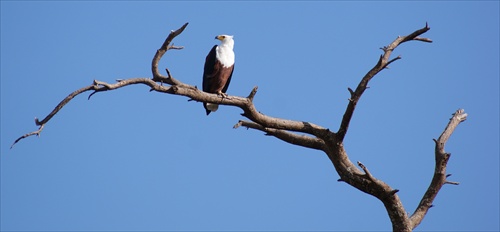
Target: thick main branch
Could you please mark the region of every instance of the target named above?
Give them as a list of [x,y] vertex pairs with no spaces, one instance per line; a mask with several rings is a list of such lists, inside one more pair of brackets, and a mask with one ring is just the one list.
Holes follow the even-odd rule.
[[398,190],[392,188],[387,184],[373,176],[363,164],[359,163],[363,171],[359,170],[349,159],[343,147],[343,142],[355,109],[357,104],[365,90],[366,90],[371,79],[393,62],[400,59],[400,56],[390,59],[392,52],[401,44],[405,42],[414,40],[426,42],[432,42],[430,39],[418,37],[422,34],[426,32],[430,29],[426,23],[424,28],[418,30],[406,36],[400,36],[387,46],[382,48],[383,52],[375,66],[363,77],[355,90],[348,88],[350,95],[349,102],[337,132],[334,136],[326,141],[327,153],[335,168],[340,176],[340,180],[345,182],[356,188],[377,198],[382,201],[388,213],[392,223],[394,231],[411,231],[413,228],[403,205],[397,194]]

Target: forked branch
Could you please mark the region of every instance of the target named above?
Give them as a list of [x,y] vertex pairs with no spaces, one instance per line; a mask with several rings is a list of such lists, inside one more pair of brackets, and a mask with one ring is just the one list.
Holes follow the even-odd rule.
[[35,120],[38,130],[26,134],[16,139],[12,146],[24,138],[40,134],[46,124],[70,101],[79,94],[92,90],[89,98],[97,93],[113,90],[131,85],[142,84],[149,87],[150,91],[185,96],[194,101],[234,106],[243,110],[242,115],[251,121],[240,120],[233,128],[244,127],[261,131],[269,135],[291,144],[323,151],[327,154],[339,175],[341,180],[360,190],[377,198],[382,201],[390,217],[394,231],[410,231],[420,224],[440,189],[445,184],[459,184],[455,182],[447,181],[446,167],[450,154],[444,151],[444,145],[458,124],[466,119],[466,114],[460,109],[454,114],[445,130],[437,140],[435,149],[436,165],[434,176],[430,185],[417,208],[411,217],[408,216],[397,194],[399,190],[391,188],[389,185],[378,179],[362,163],[358,162],[360,169],[350,161],[343,147],[343,142],[356,106],[364,91],[368,88],[368,84],[371,79],[390,64],[402,58],[398,57],[390,59],[392,52],[401,44],[408,41],[432,42],[431,39],[419,37],[430,29],[428,25],[406,36],[400,36],[387,46],[382,48],[384,53],[380,56],[376,65],[363,77],[355,90],[348,88],[350,95],[349,101],[338,130],[336,133],[324,127],[308,122],[276,118],[260,113],[252,102],[258,90],[255,86],[247,97],[229,96],[223,98],[217,95],[204,92],[191,85],[186,84],[174,79],[170,71],[166,68],[167,76],[162,75],[159,71],[158,65],[160,60],[169,49],[182,49],[182,47],[171,45],[174,38],[182,33],[188,24],[186,23],[180,28],[171,32],[153,57],[151,66],[152,78],[134,78],[119,80],[113,84],[96,80],[90,85],[75,91],[62,100],[49,115],[41,121]]
[[188,25],[188,23],[186,23],[178,29],[174,31],[171,31],[161,46],[157,51],[153,58],[151,69],[152,67],[153,80],[157,82],[160,82],[165,83],[171,85],[177,85],[181,84],[181,83],[173,78],[169,73],[168,77],[163,76],[159,71],[158,65],[160,60],[167,51],[171,49],[181,49],[184,47],[175,47],[169,44],[171,44],[174,38],[181,34]]
[[44,128],[45,124],[51,120],[68,102],[76,96],[82,93],[93,89],[93,86],[88,86],[82,88],[75,91],[70,94],[59,103],[42,121],[39,121],[35,116],[35,122],[36,126],[39,126],[39,129],[35,131],[26,134],[16,139],[11,146],[10,149],[12,149],[16,143],[23,139],[31,136],[34,135],[40,136],[40,134]]
[[154,56],[152,63],[153,79],[145,78],[135,78],[124,80],[120,80],[114,84],[109,84],[105,82],[94,80],[93,84],[74,91],[60,102],[51,113],[49,113],[41,122],[35,117],[35,124],[40,127],[38,130],[25,134],[14,141],[10,148],[12,149],[14,145],[21,140],[34,135],[39,136],[45,126],[67,103],[80,94],[91,90],[95,91],[89,95],[89,98],[96,93],[115,89],[134,84],[145,84],[149,86],[153,89],[160,92],[169,92],[169,88],[156,84],[153,80],[156,80],[160,82],[164,82],[170,84],[177,84],[176,80],[170,77],[165,77],[158,73],[158,64],[159,60],[168,49],[183,49],[180,47],[170,46],[171,41],[183,31],[187,27],[188,23],[185,23],[180,29],[171,32],[161,47]]
[[[178,29],[171,32],[153,57],[151,66],[153,78],[134,78],[119,80],[113,84],[101,81],[94,80],[93,84],[78,90],[72,93],[60,102],[56,108],[41,122],[36,121],[38,126],[44,125],[68,103],[72,99],[76,96],[82,93],[91,90],[95,91],[89,95],[89,99],[96,93],[113,90],[130,85],[141,84],[149,86],[152,91],[185,96],[195,101],[202,102],[216,103],[222,105],[229,105],[238,107],[242,109],[244,113],[242,115],[259,124],[266,128],[281,130],[286,130],[305,133],[316,136],[324,136],[328,130],[320,126],[311,123],[271,117],[258,112],[253,103],[253,99],[257,91],[257,86],[252,90],[248,97],[243,97],[231,96],[223,98],[217,95],[204,92],[199,90],[194,86],[182,83],[181,81],[174,79],[169,70],[166,69],[168,76],[162,75],[159,71],[158,64],[160,60],[167,51],[171,49],[179,49],[183,48],[170,45],[174,38],[182,33],[189,23],[187,23]],[[44,127],[40,127],[38,130],[24,135],[15,140],[12,146],[21,140],[36,134],[39,135]],[[171,86],[162,85],[167,84]]]

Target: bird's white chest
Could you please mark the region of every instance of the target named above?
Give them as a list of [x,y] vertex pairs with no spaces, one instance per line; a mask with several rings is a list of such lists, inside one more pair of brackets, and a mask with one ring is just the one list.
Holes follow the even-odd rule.
[[235,59],[235,55],[232,49],[233,48],[231,48],[227,46],[217,46],[216,51],[216,58],[220,61],[224,68],[225,67],[226,68],[231,66],[234,65]]

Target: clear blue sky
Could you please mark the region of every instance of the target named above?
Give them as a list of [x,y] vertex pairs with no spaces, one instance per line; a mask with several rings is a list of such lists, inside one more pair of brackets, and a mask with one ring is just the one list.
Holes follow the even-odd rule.
[[326,155],[321,152],[287,144],[258,131],[231,128],[241,117],[241,110],[224,106],[207,118],[201,103],[188,102],[186,98],[152,92],[145,86],[132,86],[95,95],[89,102],[86,94],[77,97],[47,124],[40,138],[26,138],[9,151],[10,145],[18,136],[37,129],[33,122],[34,117],[44,118],[68,93],[98,80],[112,82],[117,78],[150,77],[150,61],[170,31],[189,21],[189,27],[173,42],[186,48],[180,51],[169,51],[160,64],[161,68],[168,67],[174,76],[185,83],[200,86],[204,59],[219,33],[235,35],[236,68],[228,94],[246,96],[256,84],[260,87],[254,101],[258,110],[271,116],[308,121],[337,130],[349,96],[347,87],[355,87],[361,78],[376,62],[384,45],[429,23],[431,30],[426,34],[434,43],[411,42],[404,44],[393,53],[403,57],[373,79],[358,106],[344,144],[351,160],[363,162],[375,176],[397,189],[407,211],[413,212],[430,182],[434,166],[434,143],[455,110],[463,107],[470,117],[456,129],[445,149],[452,154],[448,167],[449,180],[461,182],[459,186],[444,185],[418,231],[499,230],[499,1],[379,2],[356,1],[286,2],[161,2],[119,2],[1,1],[1,230],[308,230],[391,230],[391,225],[384,207],[378,200],[338,181],[338,176]]

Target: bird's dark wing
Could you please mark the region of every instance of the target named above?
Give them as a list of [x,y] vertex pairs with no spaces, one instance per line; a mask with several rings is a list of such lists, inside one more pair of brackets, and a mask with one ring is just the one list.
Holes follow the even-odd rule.
[[210,86],[213,84],[211,83],[213,78],[219,71],[216,65],[216,49],[217,45],[214,45],[207,56],[206,57],[204,68],[203,79],[203,91],[208,92],[210,92]]
[[[214,45],[206,57],[205,61],[204,68],[202,83],[203,91],[207,92],[211,92],[210,90],[213,85],[213,78],[217,73],[218,71],[216,67],[216,49],[217,45]],[[206,111],[206,115],[209,115],[211,111],[207,109],[207,103],[204,102],[203,105]]]

